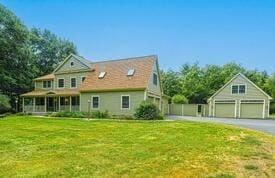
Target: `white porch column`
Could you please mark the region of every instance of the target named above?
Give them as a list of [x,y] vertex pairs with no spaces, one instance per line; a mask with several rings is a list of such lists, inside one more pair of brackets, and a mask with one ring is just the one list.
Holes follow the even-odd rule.
[[58,98],[58,110],[60,113],[60,95]]
[[70,95],[69,100],[69,110],[71,113],[72,105],[72,100],[71,102],[72,97]]
[[33,112],[35,112],[36,103],[35,98],[34,96],[33,101]]
[[47,103],[46,105],[47,101],[46,103],[46,97],[44,97],[44,111],[47,112],[46,107],[47,109]]
[[24,109],[25,106],[24,101],[24,97],[22,97],[22,111],[24,114],[25,108]]

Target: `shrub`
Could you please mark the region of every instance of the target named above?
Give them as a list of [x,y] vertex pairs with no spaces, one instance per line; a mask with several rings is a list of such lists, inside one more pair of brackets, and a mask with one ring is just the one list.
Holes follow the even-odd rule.
[[86,112],[72,112],[62,111],[64,112],[59,112],[51,113],[50,116],[53,117],[63,117],[80,118],[108,118],[110,117],[108,111],[101,112],[99,111],[95,111],[90,113]]
[[11,108],[10,102],[10,98],[8,96],[1,94],[0,95],[0,114],[2,113],[9,112]]
[[53,117],[65,117],[80,118],[84,118],[88,116],[87,113],[83,112],[70,112],[62,111],[64,112],[59,112],[51,113],[50,116]]
[[188,102],[187,98],[185,96],[181,95],[176,95],[172,97],[172,102],[175,104],[187,104]]
[[134,119],[133,116],[129,115],[112,115],[112,119],[123,120],[133,120]]
[[143,101],[138,107],[135,111],[135,113],[134,115],[136,119],[153,120],[163,119],[162,115],[161,117],[161,113],[160,111],[156,105],[152,103],[147,101]]
[[90,117],[93,118],[110,118],[109,112],[106,110],[104,112],[98,111],[91,112],[91,113]]

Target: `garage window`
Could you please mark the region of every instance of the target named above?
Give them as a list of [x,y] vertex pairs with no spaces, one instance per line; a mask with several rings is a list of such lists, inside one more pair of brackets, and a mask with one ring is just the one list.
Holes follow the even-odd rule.
[[232,94],[245,94],[246,92],[246,85],[232,85]]
[[232,94],[237,94],[238,92],[238,85],[233,85],[232,88]]
[[246,93],[246,86],[244,85],[239,85],[239,93],[242,94]]

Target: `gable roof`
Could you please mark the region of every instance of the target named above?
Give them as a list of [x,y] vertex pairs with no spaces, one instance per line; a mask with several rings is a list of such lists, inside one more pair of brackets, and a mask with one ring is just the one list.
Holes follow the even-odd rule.
[[[107,61],[91,63],[91,67],[95,70],[88,72],[85,80],[79,90],[83,92],[88,91],[94,91],[127,90],[145,90],[148,86],[149,79],[153,70],[153,67],[157,60],[157,56],[153,55],[149,56],[138,57],[123,59]],[[135,72],[133,76],[127,76],[128,69],[135,69]],[[97,78],[100,72],[106,72],[106,75],[101,79]]]
[[73,57],[80,62],[89,68],[91,68],[90,61],[82,57],[71,53],[67,58],[66,58],[57,66],[53,72],[54,73],[60,69],[70,58],[71,60],[71,57]]
[[254,83],[244,75],[241,73],[239,73],[237,74],[230,80],[221,88],[208,99],[208,101],[210,100],[219,93],[234,80],[239,76],[240,76],[242,77],[255,87],[261,92],[265,95],[271,100],[273,98],[270,96],[260,88]]

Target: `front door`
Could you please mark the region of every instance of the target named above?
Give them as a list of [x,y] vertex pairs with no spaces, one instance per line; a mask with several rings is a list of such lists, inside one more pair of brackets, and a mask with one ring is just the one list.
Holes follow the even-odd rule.
[[55,111],[54,102],[54,98],[52,97],[48,97],[47,100],[47,112],[54,112]]

